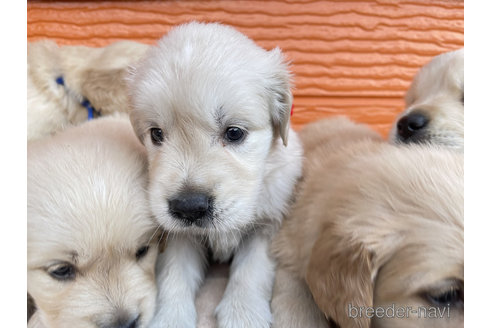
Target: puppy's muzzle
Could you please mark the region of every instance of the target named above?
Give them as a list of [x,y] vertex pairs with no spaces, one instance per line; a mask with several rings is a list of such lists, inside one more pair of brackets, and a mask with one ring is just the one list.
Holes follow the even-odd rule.
[[429,119],[423,114],[419,112],[414,112],[402,117],[397,123],[397,131],[399,140],[406,143],[417,142],[424,141],[425,137],[425,129],[429,122]]
[[209,220],[211,220],[211,216],[213,209],[213,199],[209,194],[193,191],[184,191],[168,201],[169,207],[169,211],[173,217],[184,222],[188,225],[192,225],[193,224],[201,227]]

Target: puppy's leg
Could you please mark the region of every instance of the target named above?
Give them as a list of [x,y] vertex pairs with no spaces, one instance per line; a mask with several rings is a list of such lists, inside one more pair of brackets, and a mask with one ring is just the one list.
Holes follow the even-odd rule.
[[216,309],[216,314],[219,328],[238,328],[253,327],[258,328],[269,327],[272,321],[272,317],[269,304],[270,302],[274,277],[274,262],[269,256],[268,251],[270,239],[263,235],[255,234],[243,243],[235,254],[234,258],[231,265],[229,281],[223,296],[222,300]]
[[179,327],[183,328],[196,327],[197,317],[195,306],[195,296],[204,276],[206,260],[204,252],[204,248],[187,238],[178,236],[170,236],[163,254],[159,257],[156,265],[157,277],[157,285],[159,289],[156,308],[156,313],[149,326],[151,328],[160,328],[167,327],[172,328]]
[[305,282],[297,278],[293,274],[283,267],[279,266],[276,270],[275,280],[271,304],[273,316],[273,323],[272,328],[329,328],[328,322],[323,314],[316,305],[312,296]]

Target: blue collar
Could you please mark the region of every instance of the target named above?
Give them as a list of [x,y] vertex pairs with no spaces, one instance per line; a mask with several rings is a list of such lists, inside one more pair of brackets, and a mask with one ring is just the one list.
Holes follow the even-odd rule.
[[[87,109],[88,115],[88,120],[90,120],[94,118],[94,113],[98,116],[102,115],[101,114],[100,112],[94,109],[90,102],[87,98],[83,97],[82,101],[80,102],[80,106],[81,105]],[[55,80],[57,84],[62,86],[66,88],[63,76],[59,76]]]

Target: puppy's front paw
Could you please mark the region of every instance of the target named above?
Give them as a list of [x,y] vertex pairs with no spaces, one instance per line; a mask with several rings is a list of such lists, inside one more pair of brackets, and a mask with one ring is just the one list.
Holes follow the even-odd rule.
[[248,328],[252,327],[257,328],[267,328],[271,326],[272,318],[269,302],[259,297],[253,297],[234,295],[225,295],[225,296],[217,307],[215,311],[219,328]]
[[176,300],[173,302],[165,302],[159,305],[159,309],[157,309],[155,314],[148,327],[149,328],[196,328],[197,316],[196,311],[193,303],[189,304],[180,303]]

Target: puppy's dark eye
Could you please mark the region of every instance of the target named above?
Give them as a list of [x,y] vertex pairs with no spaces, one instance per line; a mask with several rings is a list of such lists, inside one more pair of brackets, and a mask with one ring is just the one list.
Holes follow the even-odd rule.
[[463,287],[455,287],[454,288],[447,290],[443,292],[430,292],[426,293],[427,299],[433,304],[437,306],[449,306],[453,307],[462,306],[464,303]]
[[75,280],[76,271],[75,267],[73,265],[66,263],[58,265],[57,265],[53,267],[53,269],[48,270],[48,272],[52,278],[53,278],[60,281]]
[[145,256],[148,252],[149,248],[149,246],[141,246],[137,251],[135,255],[137,260],[139,260]]
[[150,132],[151,138],[152,141],[154,145],[161,145],[163,140],[163,134],[162,129],[158,128],[151,128]]
[[236,143],[240,142],[244,139],[245,135],[245,132],[241,129],[237,127],[229,127],[226,131],[225,135],[225,139],[229,142]]

